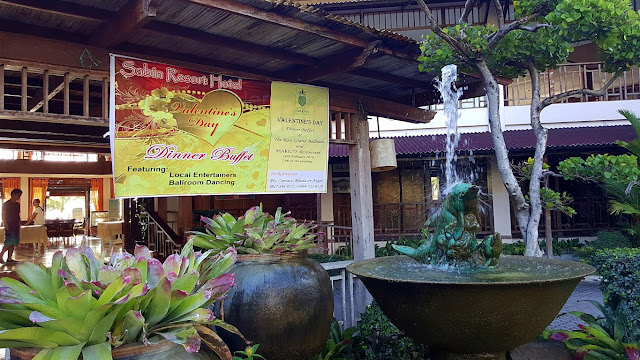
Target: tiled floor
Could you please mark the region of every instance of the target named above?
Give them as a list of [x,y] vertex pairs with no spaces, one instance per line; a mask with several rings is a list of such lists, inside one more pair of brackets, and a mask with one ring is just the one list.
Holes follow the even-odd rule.
[[603,295],[599,287],[600,279],[596,276],[589,276],[579,284],[560,312],[560,315],[552,322],[549,328],[553,330],[573,330],[578,329],[578,324],[583,323],[573,315],[567,313],[571,311],[578,311],[591,314],[597,317],[603,314],[589,302],[585,300],[592,300],[603,303]]
[[[94,237],[90,237],[78,235],[66,241],[50,239],[49,247],[46,248],[43,255],[34,258],[33,245],[30,244],[20,245],[14,254],[14,259],[21,262],[25,261],[29,261],[47,266],[51,266],[51,260],[54,253],[59,250],[64,250],[70,247],[76,247],[85,244],[90,246],[97,255],[101,250],[101,239]],[[15,264],[10,265],[4,264],[0,264],[0,273],[8,271],[13,271],[15,268]],[[113,250],[116,251],[121,251],[121,247]],[[6,260],[6,255],[4,255],[2,260]],[[105,250],[110,252],[110,248]]]

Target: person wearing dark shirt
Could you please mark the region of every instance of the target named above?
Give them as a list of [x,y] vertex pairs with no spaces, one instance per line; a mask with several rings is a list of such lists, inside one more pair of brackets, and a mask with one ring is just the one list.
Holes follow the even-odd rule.
[[5,229],[5,234],[4,245],[0,253],[0,263],[4,263],[3,258],[5,252],[8,252],[6,264],[17,263],[12,257],[15,246],[19,244],[20,238],[20,229],[21,225],[20,212],[20,203],[18,202],[23,192],[19,189],[13,189],[11,192],[11,198],[2,205],[2,219]]

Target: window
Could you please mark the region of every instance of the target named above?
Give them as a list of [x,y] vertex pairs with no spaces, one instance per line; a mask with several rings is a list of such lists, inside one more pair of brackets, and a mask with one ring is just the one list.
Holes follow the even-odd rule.
[[14,160],[18,158],[18,151],[16,150],[4,149],[0,149],[0,160]]
[[36,160],[54,161],[71,162],[98,162],[98,154],[74,153],[57,152],[37,151],[33,151],[31,159]]

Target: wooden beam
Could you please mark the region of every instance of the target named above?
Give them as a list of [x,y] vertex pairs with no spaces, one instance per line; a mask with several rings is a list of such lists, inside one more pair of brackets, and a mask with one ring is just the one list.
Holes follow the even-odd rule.
[[102,92],[101,96],[102,104],[102,117],[108,120],[109,116],[109,78],[104,77],[102,81]]
[[69,115],[69,97],[70,99],[69,92],[70,76],[69,72],[64,74],[63,87],[63,97],[64,101],[63,106],[63,114],[65,115]]
[[83,94],[82,92],[83,98],[83,116],[88,117],[89,115],[89,97],[90,93],[89,88],[89,78],[87,74],[83,79]]
[[258,44],[229,37],[222,36],[191,28],[169,23],[156,21],[152,21],[144,26],[144,29],[165,35],[178,37],[217,46],[217,47],[230,49],[249,54],[260,56],[269,59],[276,59],[295,64],[310,65],[314,65],[318,62],[315,58],[282,49],[274,48]]
[[[327,27],[309,22],[290,16],[279,14],[274,11],[267,11],[233,0],[183,0],[183,1],[200,5],[211,8],[277,25],[296,30],[308,33],[342,43],[362,48],[367,48],[371,41],[361,38],[357,36],[334,30]],[[395,57],[408,59],[415,61],[418,56],[416,43],[416,53],[412,54],[402,51],[395,50],[385,47],[381,47],[380,51],[384,53]]]
[[[85,40],[85,36],[75,33],[68,32],[35,25],[27,24],[21,22],[10,20],[3,20],[0,23],[0,31],[9,32],[44,38],[81,43]],[[42,51],[42,48],[37,50]],[[4,52],[2,55],[5,56]]]
[[28,91],[27,93],[28,87],[27,88],[28,82],[28,74],[27,67],[23,67],[21,71],[21,108],[22,112],[27,110],[28,96]]
[[413,88],[428,89],[433,88],[433,84],[430,82],[434,79],[426,79],[422,80],[416,79],[393,75],[394,74],[385,73],[362,67],[349,71],[350,74],[386,82],[400,85],[404,86],[408,88]]
[[307,82],[307,83],[321,80],[331,76],[348,72],[353,69],[363,66],[369,57],[378,52],[378,48],[381,44],[380,40],[369,43],[368,48],[351,50],[346,52],[330,56],[329,59],[325,59],[321,62],[324,64],[320,67],[314,69],[304,68],[295,73],[295,81]]
[[49,70],[44,70],[43,77],[43,86],[42,90],[43,104],[43,113],[47,114],[49,111],[49,84],[50,86],[49,79]]
[[4,100],[4,83],[5,73],[4,75],[5,65],[2,63],[0,63],[0,110],[4,110],[5,101]]
[[[375,258],[374,245],[374,237],[373,206],[371,167],[369,144],[369,130],[366,112],[358,112],[353,116],[355,137],[357,141],[357,145],[349,145],[349,162],[352,239],[354,261]],[[361,313],[369,302],[367,291],[361,282],[355,282],[353,291],[355,312]]]
[[45,1],[39,0],[0,0],[0,4],[7,5],[24,9],[41,12],[50,15],[60,15],[77,19],[82,20],[102,22],[107,20],[111,12],[97,8],[75,4],[70,4],[66,2],[55,0],[49,0]]
[[129,0],[129,2],[124,6],[106,23],[101,26],[95,33],[91,35],[89,42],[97,46],[102,47],[109,48],[124,42],[133,35],[135,30],[143,26],[149,21],[156,16],[156,3],[160,0]]
[[427,123],[433,119],[435,112],[408,105],[398,103],[380,98],[376,98],[333,89],[329,89],[330,98],[329,102],[330,108],[334,107],[357,110],[359,112],[364,110],[371,115],[382,116],[397,120],[415,123]]

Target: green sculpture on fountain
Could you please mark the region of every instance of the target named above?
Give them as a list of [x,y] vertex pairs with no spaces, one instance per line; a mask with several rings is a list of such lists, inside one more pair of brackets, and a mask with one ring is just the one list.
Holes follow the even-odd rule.
[[[391,245],[398,251],[424,263],[457,265],[463,263],[467,263],[473,266],[497,266],[502,250],[502,242],[500,233],[494,233],[481,240],[476,237],[481,228],[478,207],[478,199],[479,187],[466,183],[459,183],[454,185],[444,201],[442,206],[438,212],[430,217],[425,224],[427,236],[418,248],[412,248],[407,246]],[[436,228],[432,233],[428,233],[428,228]]]

